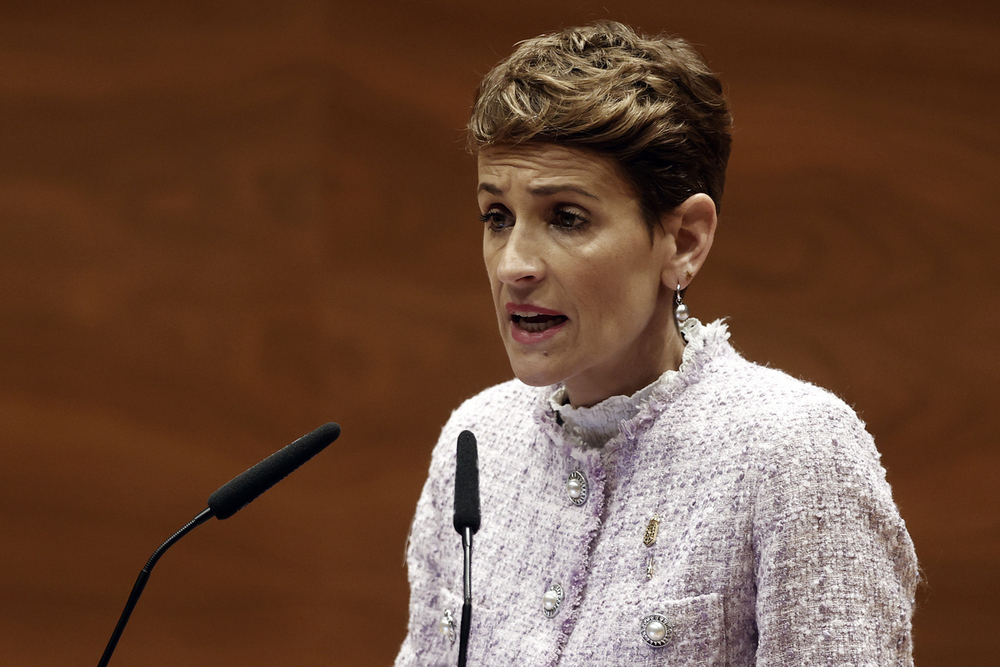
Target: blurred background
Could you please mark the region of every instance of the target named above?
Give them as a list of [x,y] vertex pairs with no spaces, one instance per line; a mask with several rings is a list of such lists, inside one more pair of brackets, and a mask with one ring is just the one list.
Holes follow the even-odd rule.
[[343,425],[340,441],[237,516],[200,527],[159,561],[112,665],[390,665],[405,632],[408,590],[402,561],[406,532],[439,428],[462,399],[511,375],[498,337],[481,260],[473,159],[463,152],[463,127],[477,80],[517,41],[564,26],[615,17],[644,31],[677,33],[698,45],[727,84],[735,118],[734,150],[716,248],[686,298],[703,321],[728,316],[734,343],[746,356],[825,386],[855,406],[874,434],[925,571],[915,621],[916,660],[921,667],[995,664],[1000,588],[1000,451],[995,445],[1000,419],[1000,230],[1000,11],[994,1],[862,0],[649,2],[634,0],[472,3],[455,0],[340,2],[323,1],[5,2],[0,13],[0,638],[5,665],[96,665],[139,570],[157,545],[201,510],[216,486],[326,420]]

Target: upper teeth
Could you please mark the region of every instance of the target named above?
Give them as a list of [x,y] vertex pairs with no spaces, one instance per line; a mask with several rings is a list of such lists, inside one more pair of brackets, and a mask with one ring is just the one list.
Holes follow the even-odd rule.
[[519,317],[533,317],[542,314],[537,312],[531,311],[515,311],[515,315]]

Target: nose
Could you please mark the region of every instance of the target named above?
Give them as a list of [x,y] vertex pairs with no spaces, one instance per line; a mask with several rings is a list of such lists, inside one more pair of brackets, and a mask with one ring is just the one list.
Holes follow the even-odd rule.
[[496,271],[498,280],[512,286],[529,284],[541,280],[544,276],[545,267],[541,251],[540,242],[526,224],[516,225],[510,230],[507,240],[499,251],[500,256]]

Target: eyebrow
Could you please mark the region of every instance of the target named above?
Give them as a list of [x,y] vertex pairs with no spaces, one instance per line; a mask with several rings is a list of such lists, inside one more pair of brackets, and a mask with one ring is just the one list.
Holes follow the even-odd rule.
[[[600,198],[584,189],[577,186],[567,184],[565,185],[559,185],[541,186],[529,189],[529,191],[532,195],[539,196],[548,196],[568,191],[577,193],[594,199],[600,201]],[[489,183],[480,183],[477,192],[485,192],[500,197],[503,193],[501,189],[496,186]]]

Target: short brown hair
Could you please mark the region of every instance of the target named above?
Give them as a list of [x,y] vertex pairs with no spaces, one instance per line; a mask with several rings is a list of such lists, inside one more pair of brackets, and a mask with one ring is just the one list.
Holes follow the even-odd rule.
[[491,145],[514,145],[529,142],[552,143],[588,150],[616,161],[638,196],[648,225],[692,195],[704,191],[720,208],[730,147],[731,118],[720,81],[693,47],[678,37],[644,37],[621,23],[608,21],[563,30],[520,42],[513,54],[493,68],[479,84],[468,129],[468,147],[473,154]]

